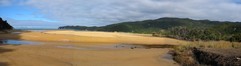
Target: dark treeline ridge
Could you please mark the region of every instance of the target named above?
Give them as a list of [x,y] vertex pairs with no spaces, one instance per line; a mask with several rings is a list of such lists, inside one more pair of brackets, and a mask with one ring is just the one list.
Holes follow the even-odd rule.
[[157,34],[154,36],[159,36],[159,34],[174,38],[185,40],[195,41],[196,40],[222,40],[233,41],[237,41],[241,42],[241,22],[220,21],[200,20],[195,20],[187,18],[179,18],[167,17],[163,17],[165,18],[161,18],[153,20],[136,21],[132,22],[125,22],[114,24],[99,27],[93,26],[95,27],[77,26],[63,26],[58,28],[61,29],[69,29],[80,30],[99,31],[104,31],[115,32],[115,31],[120,32],[124,32],[143,33],[153,33]]
[[0,16],[0,31],[8,30],[12,30],[14,28],[9,24],[6,22],[8,21],[4,21]]

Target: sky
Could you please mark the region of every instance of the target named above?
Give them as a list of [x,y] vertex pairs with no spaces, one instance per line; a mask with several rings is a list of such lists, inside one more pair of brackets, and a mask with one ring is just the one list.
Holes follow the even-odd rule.
[[206,19],[218,21],[228,21],[241,22],[241,0],[0,0],[0,17],[1,17],[15,27],[55,27],[69,25],[92,26],[101,26],[116,23],[130,21],[137,21],[149,19],[157,19],[163,17],[169,17],[188,18],[200,20],[202,19]]

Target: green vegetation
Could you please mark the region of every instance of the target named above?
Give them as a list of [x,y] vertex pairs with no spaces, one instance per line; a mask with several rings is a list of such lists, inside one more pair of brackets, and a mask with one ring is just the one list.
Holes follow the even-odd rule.
[[219,40],[223,40],[235,42],[241,42],[241,22],[236,22],[222,21],[224,22],[219,21],[199,20],[194,20],[186,18],[176,18],[164,17],[166,18],[161,18],[154,20],[149,20],[130,22],[126,22],[108,25],[107,26],[95,27],[97,26],[92,27],[80,26],[67,26],[59,27],[59,29],[69,29],[82,30],[97,31],[122,32],[144,33],[154,34],[152,35],[157,37],[161,35],[163,36],[175,38],[179,39],[192,41],[205,40],[205,41],[214,40],[218,41]]
[[[199,63],[196,58],[197,55],[194,54],[194,50],[195,48],[202,49],[206,49],[210,48],[218,50],[223,49],[230,49],[230,51],[224,51],[224,52],[229,53],[231,53],[229,52],[235,49],[239,49],[241,48],[241,44],[237,42],[233,42],[221,41],[204,41],[206,42],[202,41],[193,41],[195,42],[186,43],[188,44],[174,47],[174,50],[172,51],[173,59],[177,62],[181,64],[179,65],[186,66],[206,66],[204,63],[204,65]],[[238,51],[237,53],[239,53]],[[211,64],[210,66],[212,66]]]
[[209,40],[214,40],[218,41],[221,40],[225,40],[233,42],[241,42],[241,27],[240,23],[239,26],[235,24],[229,25],[225,25],[221,24],[223,25],[212,26],[214,27],[203,28],[199,28],[195,27],[191,28],[185,27],[177,27],[171,28],[167,30],[166,36],[179,39],[195,41],[202,40],[208,41]]

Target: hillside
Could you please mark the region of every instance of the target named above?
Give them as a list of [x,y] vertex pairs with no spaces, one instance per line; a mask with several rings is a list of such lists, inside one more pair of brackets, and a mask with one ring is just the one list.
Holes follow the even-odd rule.
[[8,25],[7,21],[4,21],[0,16],[0,31],[6,30],[10,30],[14,28],[9,24]]
[[199,40],[217,40],[236,41],[241,42],[241,22],[237,22],[221,21],[200,20],[195,20],[187,18],[172,18],[164,17],[166,18],[161,18],[153,20],[136,21],[132,22],[125,22],[114,24],[104,26],[100,27],[96,27],[76,26],[63,26],[58,28],[61,29],[69,29],[80,30],[99,31],[105,31],[116,32],[114,31],[120,32],[124,32],[143,33],[152,33],[154,37],[155,36],[160,36],[160,35],[173,38],[184,40],[196,41]]
[[127,32],[144,33],[150,33],[162,30],[166,30],[170,28],[181,26],[183,27],[198,28],[207,28],[214,27],[215,29],[221,27],[225,28],[226,27],[232,26],[237,27],[241,26],[241,23],[239,22],[229,22],[227,21],[223,22],[219,21],[201,20],[195,20],[187,18],[176,18],[164,17],[166,18],[161,18],[153,20],[136,21],[132,22],[125,22],[114,24],[99,27],[95,27],[77,26],[63,26],[58,28],[61,29],[69,29],[82,30],[99,31],[109,31],[113,32],[114,31],[123,32]]

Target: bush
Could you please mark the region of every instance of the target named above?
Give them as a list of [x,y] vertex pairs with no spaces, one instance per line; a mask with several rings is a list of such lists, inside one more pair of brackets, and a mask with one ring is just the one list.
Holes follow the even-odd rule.
[[179,39],[186,40],[194,41],[201,40],[206,40],[204,41],[213,40],[221,40],[223,36],[222,35],[222,34],[214,30],[202,28],[196,28],[180,27],[173,27],[175,28],[168,29],[168,34],[167,32],[166,36]]
[[240,34],[236,34],[229,38],[229,41],[234,42],[241,42],[241,32]]

